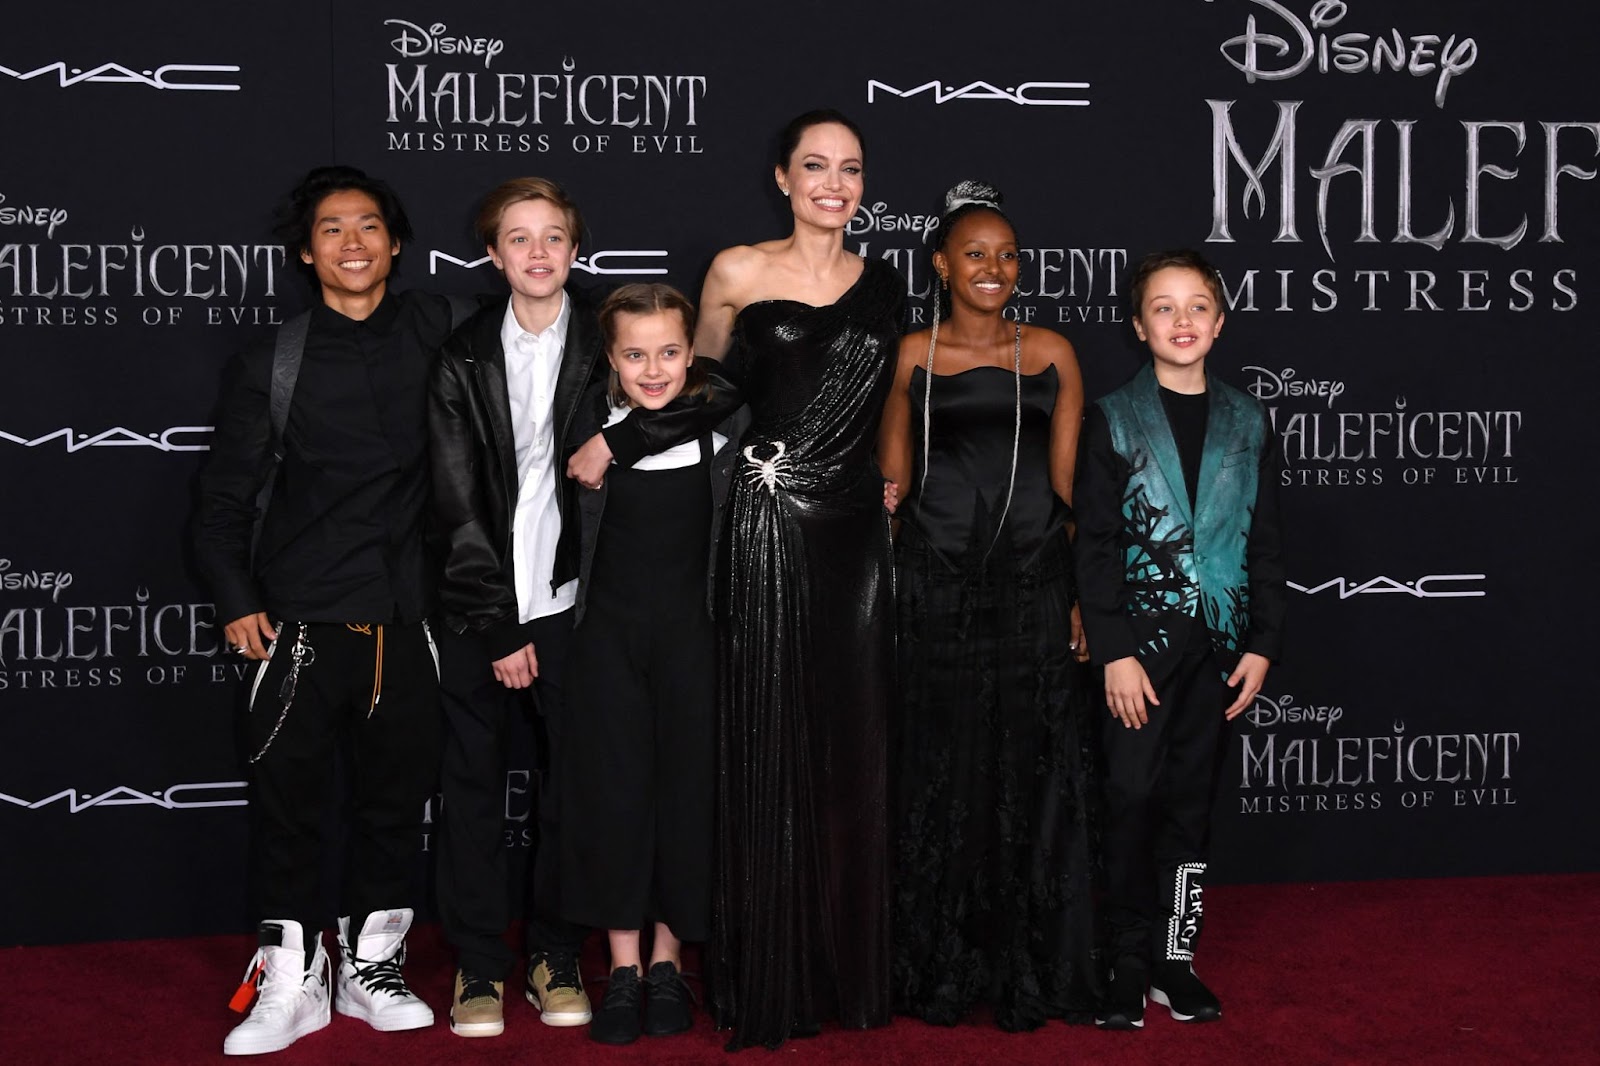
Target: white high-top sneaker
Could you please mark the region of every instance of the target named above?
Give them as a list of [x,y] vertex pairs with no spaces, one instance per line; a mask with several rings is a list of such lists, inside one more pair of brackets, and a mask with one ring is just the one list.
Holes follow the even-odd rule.
[[338,971],[336,1008],[341,1014],[362,1019],[379,1031],[397,1031],[431,1026],[434,1018],[431,1008],[409,990],[399,969],[404,959],[404,940],[413,918],[413,910],[404,908],[370,913],[352,945],[350,935],[350,918],[339,918],[339,941],[341,949],[341,964]]
[[266,943],[258,949],[245,974],[244,985],[256,984],[256,1000],[248,1016],[226,1036],[223,1050],[226,1055],[253,1055],[281,1050],[305,1035],[328,1026],[330,1019],[329,961],[318,934],[311,968],[305,968],[305,944],[301,924],[291,920],[271,920],[261,922],[262,941],[278,940],[276,945]]

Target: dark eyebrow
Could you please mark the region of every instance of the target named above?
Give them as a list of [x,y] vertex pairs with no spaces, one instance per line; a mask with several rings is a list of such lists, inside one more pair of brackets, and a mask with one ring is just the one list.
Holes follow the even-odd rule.
[[[324,216],[317,221],[318,226],[330,222],[341,222],[345,221],[344,216]],[[366,213],[355,218],[355,221],[362,222],[373,219],[377,219],[381,220],[382,216],[376,213]]]

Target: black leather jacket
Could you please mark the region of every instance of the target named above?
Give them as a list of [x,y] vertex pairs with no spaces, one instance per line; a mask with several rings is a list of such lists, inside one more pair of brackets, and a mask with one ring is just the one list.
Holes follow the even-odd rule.
[[[485,306],[448,339],[434,367],[429,402],[433,479],[433,530],[442,564],[438,598],[444,623],[456,632],[474,631],[482,636],[490,659],[503,658],[530,641],[519,619],[511,549],[512,524],[519,488],[501,331],[509,296]],[[572,306],[553,402],[557,457],[568,455],[574,416],[581,398],[592,383],[603,380],[607,371],[594,302],[570,286],[567,293]],[[679,443],[697,438],[732,412],[728,407],[701,403],[659,412],[640,411],[603,432],[616,461],[625,465]],[[552,590],[578,577],[580,559],[576,481],[566,477],[563,458],[556,491],[562,526],[551,583]]]

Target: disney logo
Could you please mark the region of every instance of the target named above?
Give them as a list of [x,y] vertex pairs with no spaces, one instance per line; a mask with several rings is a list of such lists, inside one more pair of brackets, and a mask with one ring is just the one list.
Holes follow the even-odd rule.
[[66,209],[32,205],[9,207],[5,206],[6,196],[0,192],[0,225],[40,226],[46,228],[47,238],[52,238],[56,228],[67,221],[68,213]]
[[1247,387],[1247,391],[1260,400],[1271,400],[1286,397],[1325,397],[1330,409],[1336,399],[1347,389],[1345,383],[1337,380],[1309,379],[1299,379],[1296,369],[1288,367],[1276,372],[1263,367],[1250,365],[1240,369],[1254,372],[1257,376]]
[[62,571],[12,570],[13,564],[10,559],[0,558],[0,589],[11,591],[36,589],[51,592],[51,603],[58,602],[60,593],[73,584],[74,578],[71,572]]
[[936,215],[901,213],[891,213],[886,202],[880,201],[869,206],[861,204],[846,226],[846,234],[852,236],[874,233],[907,232],[916,234],[919,240],[925,240],[926,236],[939,226],[941,219]]
[[399,36],[389,43],[404,58],[417,58],[433,55],[464,55],[483,56],[486,70],[504,49],[504,40],[497,38],[457,36],[447,36],[447,25],[441,21],[424,28],[406,20],[386,19],[383,24],[400,27]]
[[1225,40],[1219,50],[1230,65],[1245,74],[1247,82],[1290,79],[1315,66],[1317,73],[1407,72],[1414,77],[1435,76],[1434,104],[1442,108],[1451,80],[1473,67],[1479,50],[1474,39],[1450,34],[1446,39],[1432,33],[1404,36],[1398,28],[1385,33],[1346,32],[1334,34],[1313,31],[1330,30],[1345,19],[1349,6],[1342,0],[1315,0],[1304,20],[1276,0],[1248,0],[1283,21],[1284,35],[1260,30],[1254,13],[1247,16],[1244,33]]
[[1292,696],[1283,696],[1275,701],[1269,697],[1257,695],[1252,706],[1245,714],[1248,721],[1258,728],[1270,727],[1286,724],[1306,723],[1323,725],[1325,732],[1331,734],[1334,726],[1343,716],[1343,708],[1335,706],[1296,706]]

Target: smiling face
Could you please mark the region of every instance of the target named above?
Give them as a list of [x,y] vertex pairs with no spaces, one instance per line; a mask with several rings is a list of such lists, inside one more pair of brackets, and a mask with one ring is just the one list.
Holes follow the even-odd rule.
[[933,257],[935,268],[948,283],[953,304],[983,314],[995,313],[1003,309],[1016,285],[1019,271],[1019,256],[1014,232],[1010,224],[995,211],[984,209],[965,214],[946,235],[941,248]]
[[647,313],[617,312],[612,321],[612,341],[607,353],[609,362],[630,405],[653,410],[663,407],[683,391],[694,355],[684,317],[674,309]]
[[780,190],[788,197],[797,225],[808,225],[824,229],[843,229],[854,214],[864,188],[862,148],[855,135],[845,126],[830,121],[811,126],[804,130],[786,166],[775,168],[775,177]]
[[1200,270],[1174,266],[1155,271],[1146,280],[1141,301],[1133,322],[1138,337],[1148,345],[1160,372],[1163,367],[1181,371],[1201,365],[1222,328],[1224,316],[1218,299]]
[[309,246],[301,250],[301,260],[312,267],[320,284],[324,302],[337,311],[367,303],[374,305],[383,295],[394,257],[400,250],[399,242],[391,237],[377,201],[366,192],[350,189],[332,192],[319,202],[315,211]]
[[504,275],[514,293],[528,300],[543,301],[558,297],[567,280],[578,250],[566,212],[547,199],[528,199],[511,204],[503,212],[495,243],[487,249],[495,265]]

